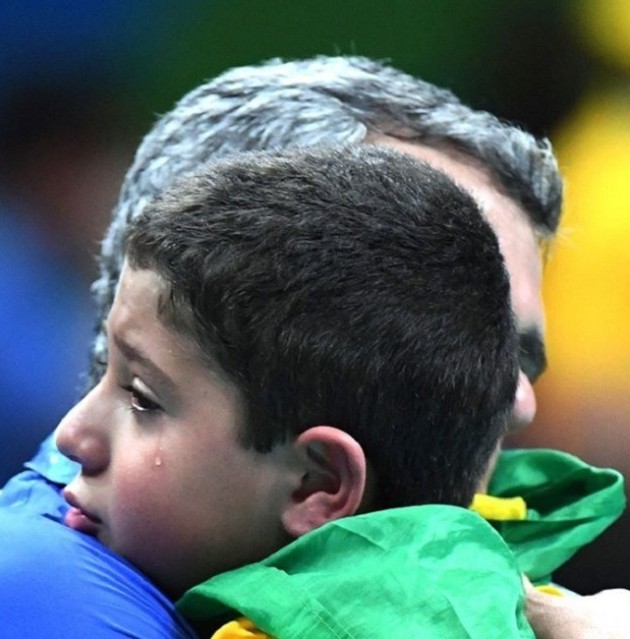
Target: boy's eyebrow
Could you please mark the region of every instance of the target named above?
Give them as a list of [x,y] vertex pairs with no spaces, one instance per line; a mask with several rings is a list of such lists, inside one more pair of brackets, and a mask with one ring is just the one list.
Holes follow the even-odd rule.
[[177,387],[174,381],[148,357],[136,348],[128,343],[117,335],[112,335],[111,337],[118,348],[128,360],[136,362],[148,371],[148,375],[152,383],[160,386],[166,392],[175,395],[177,391]]

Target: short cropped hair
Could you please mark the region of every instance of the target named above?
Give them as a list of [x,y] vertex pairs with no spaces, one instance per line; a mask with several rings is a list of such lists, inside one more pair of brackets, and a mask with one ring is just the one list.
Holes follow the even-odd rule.
[[[489,113],[468,108],[451,92],[423,81],[385,64],[359,56],[317,57],[288,63],[278,59],[262,64],[231,69],[195,89],[181,99],[172,111],[163,116],[144,139],[124,182],[119,202],[102,248],[100,277],[93,287],[100,316],[97,321],[98,331],[111,305],[122,262],[122,239],[127,223],[139,214],[150,201],[177,178],[196,171],[208,161],[237,152],[311,146],[319,143],[340,144],[364,141],[371,134],[382,134],[443,148],[453,148],[465,153],[490,173],[499,187],[524,208],[539,236],[546,239],[555,233],[559,223],[562,199],[562,183],[555,158],[548,141],[538,140],[525,131],[501,121]],[[102,371],[97,362],[103,361],[106,341],[101,331],[95,342],[92,363],[92,383],[98,381]]]
[[504,435],[517,381],[516,337],[509,296],[509,282],[496,237],[471,197],[441,173],[402,154],[366,144],[342,148],[316,148],[268,154],[243,154],[213,165],[167,191],[130,224],[126,253],[131,267],[153,269],[168,283],[159,315],[166,326],[194,338],[207,364],[238,388],[245,414],[242,444],[264,451],[314,425],[331,425],[346,431],[361,444],[375,471],[379,508],[425,503],[455,503],[466,507],[500,437]]

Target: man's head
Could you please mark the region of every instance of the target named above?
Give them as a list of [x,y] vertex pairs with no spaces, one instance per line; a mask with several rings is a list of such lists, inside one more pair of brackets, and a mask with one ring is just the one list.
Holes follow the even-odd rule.
[[[232,69],[187,94],[147,135],[126,178],[112,226],[103,245],[101,277],[94,287],[102,319],[109,309],[122,262],[122,240],[127,222],[138,215],[150,200],[177,178],[195,171],[207,161],[239,151],[359,142],[390,144],[446,171],[477,198],[497,234],[511,277],[513,304],[521,338],[521,377],[514,411],[513,428],[530,422],[535,413],[535,400],[531,384],[544,368],[544,314],[540,295],[541,263],[539,244],[553,236],[559,223],[562,194],[561,179],[549,144],[500,121],[489,113],[468,109],[453,94],[388,66],[360,57],[320,57],[308,60],[284,63],[275,60],[267,64]],[[92,377],[95,382],[101,373],[97,362],[104,359],[104,339],[102,334],[95,344]]]
[[[444,175],[402,154],[369,145],[236,156],[172,187],[129,225],[124,272],[107,325],[110,355],[104,378],[62,422],[57,439],[61,450],[81,463],[83,472],[68,488],[69,501],[83,510],[70,516],[69,524],[94,534],[143,569],[169,592],[177,592],[214,572],[258,559],[291,538],[329,521],[361,511],[431,502],[467,505],[500,437],[504,434],[517,380],[516,339],[509,297],[509,283],[496,238],[471,197]],[[177,582],[171,582],[167,570],[176,570]]]

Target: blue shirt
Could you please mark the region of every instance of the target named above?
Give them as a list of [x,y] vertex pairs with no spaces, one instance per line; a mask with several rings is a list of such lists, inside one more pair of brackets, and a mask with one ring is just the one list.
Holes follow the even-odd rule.
[[[76,472],[76,466],[57,452],[50,437],[42,445],[38,454],[28,465],[29,469],[11,479],[0,494],[0,639],[109,639],[118,637],[144,639],[198,639],[196,634],[170,601],[146,578],[128,562],[112,552],[95,539],[66,527],[63,518],[68,507],[61,494],[62,487]],[[55,483],[51,477],[61,481]]]

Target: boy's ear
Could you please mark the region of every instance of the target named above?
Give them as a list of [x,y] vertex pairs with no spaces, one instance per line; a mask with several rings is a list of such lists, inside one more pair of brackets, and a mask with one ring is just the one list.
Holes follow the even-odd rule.
[[294,443],[303,469],[299,487],[292,493],[282,514],[282,522],[285,530],[292,537],[298,537],[330,521],[354,514],[359,508],[366,489],[367,462],[362,448],[354,438],[338,428],[327,426],[315,426],[301,433]]

